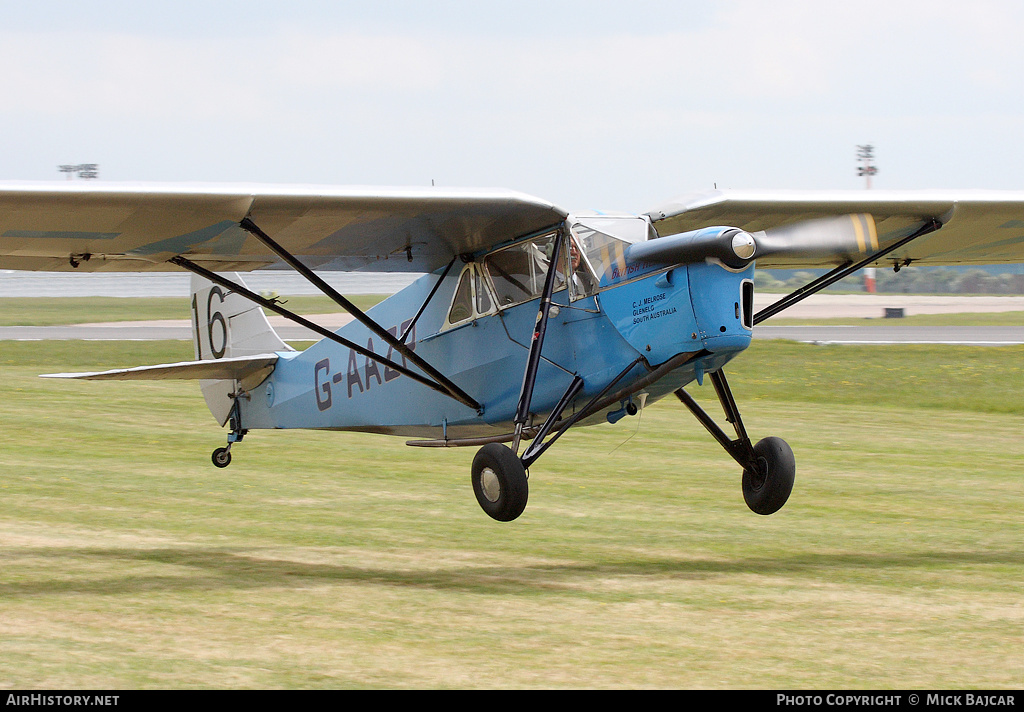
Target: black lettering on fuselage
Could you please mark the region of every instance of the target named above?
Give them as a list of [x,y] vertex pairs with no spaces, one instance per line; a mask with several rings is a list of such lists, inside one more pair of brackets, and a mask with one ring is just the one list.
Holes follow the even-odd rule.
[[[378,385],[382,385],[382,380],[378,362],[367,357],[364,369],[364,378],[366,389],[369,390],[371,385],[371,378],[376,380]],[[372,337],[367,342],[367,348],[370,352],[374,352]]]
[[[385,365],[384,376],[384,381],[387,382],[399,377],[401,373]],[[415,337],[415,325],[413,324],[412,329],[407,338],[409,345],[409,350],[414,351],[416,342]],[[399,335],[399,327],[393,327],[388,329],[388,333],[397,339]],[[389,345],[386,357],[389,361],[394,361],[394,349]],[[406,320],[401,325],[402,332],[409,328],[413,320]],[[402,363],[403,367],[407,367],[406,357],[402,354]]]
[[[330,364],[328,359],[325,358],[314,365],[314,392],[318,409],[324,411],[330,408],[332,404],[331,382],[326,378],[329,373]],[[320,372],[323,371],[325,377],[323,381],[320,380]]]
[[352,398],[352,391],[353,385],[357,386],[361,394],[364,390],[362,382],[359,375],[359,371],[356,359],[356,352],[350,349],[349,352],[347,372],[347,386],[348,398]]
[[[331,374],[329,358],[324,358],[314,364],[314,393],[319,411],[325,411],[332,407],[332,383],[336,385],[344,381],[348,398],[352,399],[354,389],[361,393],[369,390],[374,379],[379,386],[400,377],[401,373],[385,365],[381,374],[381,364],[372,358],[365,358],[361,370],[356,351],[349,349],[345,371]],[[388,329],[389,333],[396,338],[412,325],[412,320],[407,320],[401,324],[401,333],[398,326]],[[410,351],[415,349],[415,326],[413,325],[408,338]],[[393,361],[396,355],[393,347],[389,346],[386,358]],[[373,339],[368,337],[367,349],[375,354]],[[402,364],[407,367],[406,360],[403,355]],[[210,319],[210,329],[212,324],[217,319]],[[223,318],[218,312],[215,316]]]
[[[384,375],[384,381],[389,382],[399,377],[401,374],[385,364]],[[393,327],[387,330],[389,334],[396,338],[398,337],[398,327]],[[393,354],[393,347],[389,346],[386,357],[387,359],[392,360]],[[403,365],[405,365],[405,360],[403,356]]]

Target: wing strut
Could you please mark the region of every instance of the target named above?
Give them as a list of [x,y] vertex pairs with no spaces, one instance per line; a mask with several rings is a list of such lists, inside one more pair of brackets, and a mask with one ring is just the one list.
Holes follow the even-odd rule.
[[[578,422],[595,414],[601,410],[634,395],[675,369],[709,353],[706,351],[681,353],[655,368],[651,368],[642,356],[629,363],[608,385],[573,415],[559,424],[557,423],[569,400],[577,394],[582,384],[582,379],[577,386],[575,379],[559,403],[535,435],[531,445],[525,449],[521,460],[525,467],[529,467],[557,439]],[[643,364],[648,370],[648,374],[642,378],[631,383],[629,387],[610,393],[613,387],[627,375],[637,364]],[[541,442],[551,431],[556,424],[558,427],[547,441]]]
[[469,407],[480,410],[480,405],[471,398],[460,391],[454,392],[443,384],[430,379],[408,368],[338,335],[328,329],[286,309],[274,300],[265,298],[244,287],[179,255],[170,259],[169,262],[201,276],[239,294],[249,300],[313,331],[324,337],[349,348],[367,358],[382,364],[434,390],[451,397]]
[[420,317],[437,292],[443,281],[450,271],[458,258],[456,255],[448,264],[419,308],[416,314],[410,322],[404,333],[398,338],[403,344],[414,328]]
[[756,325],[763,321],[827,287],[895,250],[922,236],[933,232],[942,227],[943,223],[936,219],[932,218],[912,234],[856,263],[848,262],[805,285],[789,295],[765,308],[754,315],[753,324]]
[[250,218],[246,217],[240,222],[240,226],[252,235],[320,290],[324,294],[328,296],[410,362],[414,364],[435,380],[442,390],[456,400],[480,411],[480,405],[453,382],[419,356],[406,344],[381,326],[328,284],[313,271],[292,255],[257,226]]

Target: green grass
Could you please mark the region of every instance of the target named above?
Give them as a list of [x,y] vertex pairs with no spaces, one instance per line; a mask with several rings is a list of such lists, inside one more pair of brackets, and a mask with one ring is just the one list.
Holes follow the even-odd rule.
[[[187,342],[55,344],[0,343],[0,393],[4,399],[0,531],[0,684],[10,688],[525,688],[1018,689],[1023,678],[1021,586],[1024,575],[1021,469],[1024,390],[1020,348],[831,347],[757,341],[728,371],[751,434],[784,436],[797,453],[797,485],[789,504],[775,516],[759,518],[743,506],[736,467],[679,404],[665,400],[631,419],[570,433],[531,468],[531,502],[519,521],[499,525],[480,512],[468,484],[472,450],[424,451],[381,436],[279,431],[249,433],[228,469],[213,468],[208,453],[225,440],[191,383],[98,383],[39,380],[37,372],[172,361],[191,356]],[[942,392],[964,377],[964,395],[950,401]],[[710,385],[694,391],[709,403]]]
[[[105,322],[168,319],[191,319],[189,301],[184,298],[119,298],[115,297],[63,298],[32,298],[10,297],[0,299],[0,326],[45,326],[95,322]],[[326,296],[281,296],[285,307],[300,314],[333,313],[343,310]],[[354,295],[348,297],[358,308],[367,309],[383,299],[385,295]]]
[[782,341],[756,341],[727,371],[740,400],[791,403],[802,402],[826,405],[853,405],[871,407],[912,407],[916,410],[940,410],[969,411],[1024,415],[1024,346],[990,347],[930,345],[872,346],[846,345],[813,345]]

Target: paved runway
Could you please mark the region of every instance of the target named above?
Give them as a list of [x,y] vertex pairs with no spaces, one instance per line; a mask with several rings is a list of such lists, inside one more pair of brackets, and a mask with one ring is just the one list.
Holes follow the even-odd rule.
[[[173,320],[77,324],[61,326],[22,326],[0,327],[0,340],[191,340],[191,323],[189,319]],[[273,315],[268,318],[276,332],[285,340],[320,340],[320,336],[280,316]],[[348,314],[324,314],[310,316],[311,320],[334,331],[353,319]]]
[[[0,340],[191,340],[191,328],[187,321],[180,325],[176,322],[125,323],[121,324],[87,324],[37,327],[29,326],[0,327]],[[320,336],[301,327],[293,326],[274,327],[284,340],[320,340]]]
[[772,326],[766,324],[755,327],[754,334],[755,339],[786,339],[803,342],[825,344],[957,344],[987,346],[1004,346],[1024,343],[1024,327],[990,326],[908,326],[889,325],[871,326]]
[[[1024,311],[1024,296],[1008,295],[976,296],[945,296],[898,294],[837,294],[819,293],[805,299],[781,313],[779,318],[838,318],[842,317],[883,318],[887,309],[898,308],[907,316],[923,314]],[[755,312],[781,298],[781,294],[756,293],[755,298]]]

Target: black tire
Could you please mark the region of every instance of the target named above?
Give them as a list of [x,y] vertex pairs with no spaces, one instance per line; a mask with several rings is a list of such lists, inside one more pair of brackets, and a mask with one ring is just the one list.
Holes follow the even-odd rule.
[[220,468],[225,468],[231,463],[231,454],[229,450],[223,446],[214,450],[212,454],[211,459],[214,465]]
[[483,510],[495,520],[507,522],[516,519],[525,509],[528,498],[528,478],[524,467],[518,456],[509,448],[498,443],[490,443],[480,449],[474,459],[472,467],[472,486],[478,502]]
[[775,513],[786,503],[792,491],[795,479],[795,457],[789,445],[781,438],[769,437],[757,443],[753,448],[758,462],[756,472],[748,468],[744,470],[742,480],[743,497],[748,507],[757,514],[768,515]]

